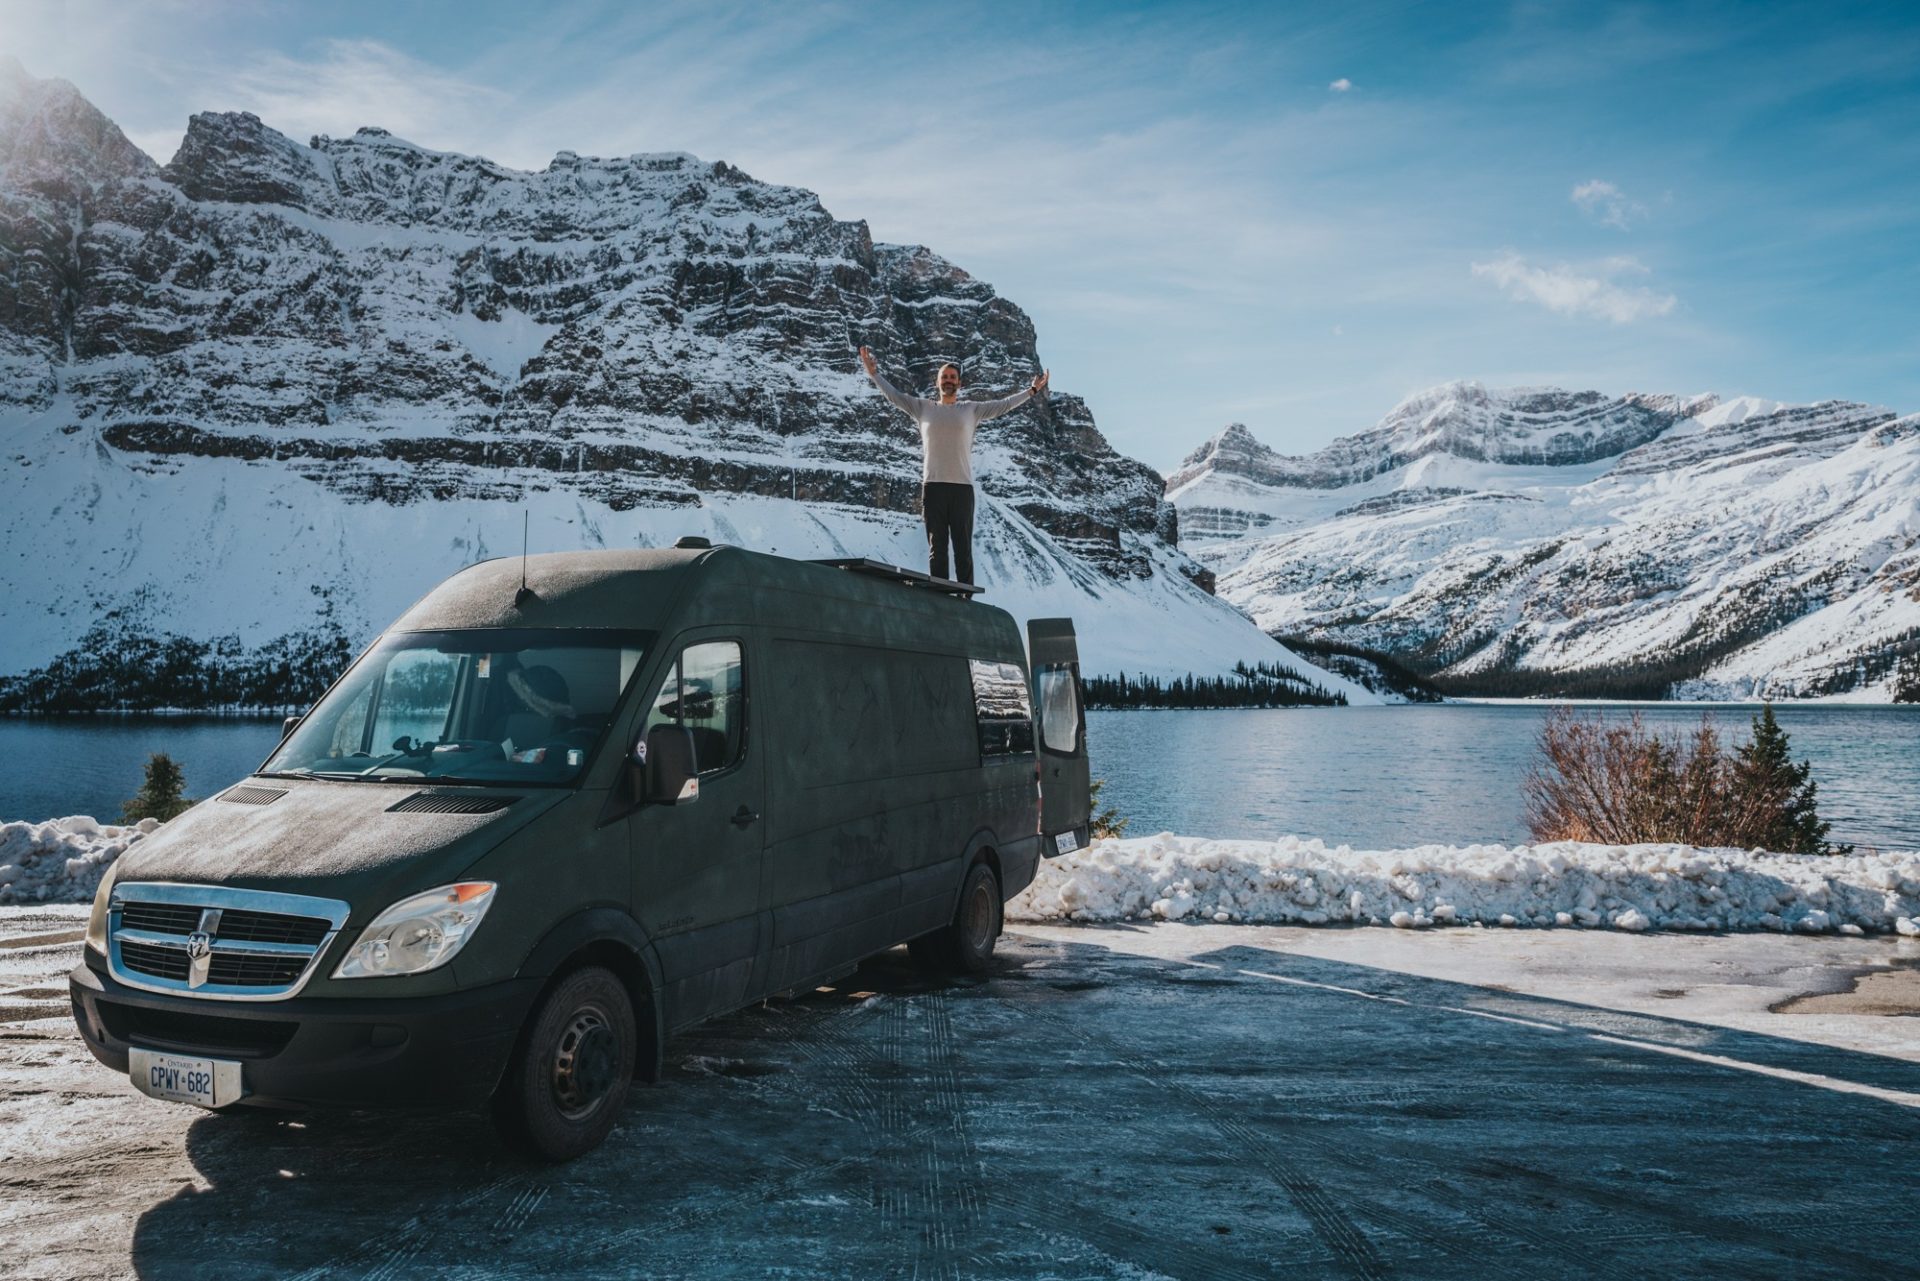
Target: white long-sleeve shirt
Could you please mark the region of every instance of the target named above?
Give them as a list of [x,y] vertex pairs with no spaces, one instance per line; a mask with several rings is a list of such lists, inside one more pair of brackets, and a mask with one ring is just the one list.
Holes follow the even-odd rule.
[[1032,397],[1030,388],[990,401],[960,401],[950,404],[901,392],[876,370],[871,377],[883,395],[919,425],[923,447],[923,482],[972,484],[971,451],[977,425],[1017,408]]

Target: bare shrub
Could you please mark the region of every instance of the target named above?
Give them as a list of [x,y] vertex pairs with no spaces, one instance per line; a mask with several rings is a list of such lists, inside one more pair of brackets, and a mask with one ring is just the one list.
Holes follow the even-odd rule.
[[1829,826],[1817,818],[1809,765],[1790,762],[1785,732],[1779,729],[1770,707],[1754,719],[1754,740],[1727,751],[1709,713],[1685,736],[1669,740],[1651,731],[1636,711],[1624,723],[1562,707],[1552,711],[1540,735],[1540,755],[1525,779],[1526,819],[1535,841],[1569,840],[1610,844],[1675,843],[1811,853],[1845,852],[1823,841]]

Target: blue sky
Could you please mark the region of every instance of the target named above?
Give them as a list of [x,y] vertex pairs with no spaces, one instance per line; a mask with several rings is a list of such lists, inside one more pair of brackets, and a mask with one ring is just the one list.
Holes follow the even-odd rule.
[[1920,7],[1846,4],[1012,4],[600,3],[308,4],[11,0],[0,12],[0,46],[38,75],[70,78],[145,148],[166,159],[194,110],[248,109],[295,138],[377,124],[422,144],[539,169],[561,148],[594,154],[684,150],[817,192],[838,217],[867,219],[878,240],[927,244],[997,287],[1033,315],[1057,387],[1085,396],[1115,446],[1165,470],[1230,420],[1293,452],[1369,426],[1403,396],[1444,380],[1856,400],[1920,411]]

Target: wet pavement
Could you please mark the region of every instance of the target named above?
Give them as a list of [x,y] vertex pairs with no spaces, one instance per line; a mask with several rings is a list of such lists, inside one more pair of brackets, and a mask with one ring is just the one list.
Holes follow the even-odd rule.
[[638,1091],[606,1147],[566,1167],[539,1167],[508,1156],[474,1114],[206,1114],[145,1099],[91,1059],[64,1019],[59,976],[76,957],[79,919],[18,912],[0,919],[0,1274],[9,1277],[1192,1277],[1920,1276],[1920,1196],[1912,1185],[1920,1122],[1920,1022],[1901,1013],[1794,1016],[1795,993],[1835,995],[1912,959],[1890,940],[1277,930],[1247,927],[1021,928],[1002,939],[1004,967],[979,981],[932,982],[892,952],[830,989],[749,1009],[675,1040],[664,1085]]

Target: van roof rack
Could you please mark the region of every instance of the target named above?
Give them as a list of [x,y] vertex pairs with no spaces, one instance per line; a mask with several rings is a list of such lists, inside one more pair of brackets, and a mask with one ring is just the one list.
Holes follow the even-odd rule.
[[909,586],[932,590],[965,598],[981,593],[983,589],[978,586],[949,579],[935,577],[926,573],[884,563],[868,558],[830,558],[813,560],[813,563],[879,578],[883,578]]

